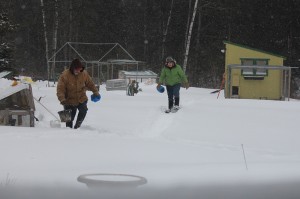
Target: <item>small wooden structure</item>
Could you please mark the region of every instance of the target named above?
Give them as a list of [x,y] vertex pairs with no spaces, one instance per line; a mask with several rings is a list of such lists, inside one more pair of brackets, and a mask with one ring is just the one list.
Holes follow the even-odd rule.
[[224,43],[226,47],[225,58],[225,98],[255,99],[261,99],[282,100],[289,99],[290,95],[291,67],[284,66],[283,62],[286,58],[282,56],[260,50],[226,41]]
[[107,80],[106,83],[106,89],[107,91],[118,90],[126,90],[127,88],[127,84],[125,79],[110,79],[112,80]]
[[35,107],[32,93],[32,89],[30,84],[24,84],[20,83],[15,86],[11,86],[7,88],[1,93],[0,98],[0,125],[11,126],[17,126],[34,127],[34,115]]
[[126,79],[128,83],[130,79],[131,80],[134,80],[138,82],[142,82],[149,81],[149,79],[154,81],[155,82],[157,78],[157,74],[150,70],[144,71],[127,71],[121,70],[123,71],[119,71],[119,79]]

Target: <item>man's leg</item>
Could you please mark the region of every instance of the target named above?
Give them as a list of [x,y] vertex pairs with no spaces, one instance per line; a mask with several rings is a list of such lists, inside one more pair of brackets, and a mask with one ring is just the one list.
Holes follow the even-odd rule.
[[74,127],[75,129],[79,128],[84,120],[87,113],[88,108],[87,107],[87,101],[86,101],[82,103],[77,106],[77,108],[79,111],[77,118],[77,119],[76,123]]
[[75,117],[77,110],[78,109],[74,106],[70,105],[65,105],[64,108],[64,110],[71,110],[71,120],[70,122],[66,122],[66,127],[73,128],[73,121]]

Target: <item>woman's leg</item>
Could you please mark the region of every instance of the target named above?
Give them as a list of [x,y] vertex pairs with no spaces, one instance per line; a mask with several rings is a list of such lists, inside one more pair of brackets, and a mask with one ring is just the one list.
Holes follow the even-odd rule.
[[181,84],[177,84],[173,86],[174,97],[175,101],[175,106],[179,106],[180,92],[180,90]]
[[174,100],[173,86],[166,85],[168,86],[166,86],[168,97],[168,108],[171,109],[173,108]]

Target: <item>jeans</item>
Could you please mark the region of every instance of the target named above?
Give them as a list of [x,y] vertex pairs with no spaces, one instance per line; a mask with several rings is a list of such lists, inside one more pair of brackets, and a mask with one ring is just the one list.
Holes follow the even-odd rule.
[[87,101],[80,103],[76,106],[72,105],[65,105],[64,108],[66,110],[71,110],[71,120],[70,122],[66,122],[66,127],[68,127],[73,128],[73,121],[75,117],[77,110],[77,108],[79,112],[77,118],[74,128],[78,128],[79,128],[84,120],[87,113],[88,108],[87,107]]
[[179,106],[179,101],[180,95],[179,91],[180,91],[181,84],[179,83],[180,84],[176,84],[172,86],[167,85],[166,88],[167,88],[168,100],[168,105],[169,109],[173,109],[172,108],[174,104],[175,101],[175,106]]

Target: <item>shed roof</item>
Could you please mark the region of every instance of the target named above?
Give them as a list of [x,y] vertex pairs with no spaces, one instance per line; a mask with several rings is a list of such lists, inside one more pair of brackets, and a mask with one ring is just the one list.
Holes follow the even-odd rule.
[[1,90],[0,95],[1,109],[11,108],[15,109],[24,110],[30,109],[31,111],[35,111],[35,107],[33,99],[31,84],[19,83],[17,85],[13,86],[9,86],[2,89]]
[[224,44],[228,44],[236,46],[243,48],[250,49],[248,50],[253,50],[259,52],[267,54],[278,57],[283,58],[285,61],[287,58],[281,55],[280,55],[273,53],[258,49],[250,47],[244,45],[238,44],[228,41],[223,41]]
[[1,93],[0,94],[0,100],[1,100],[7,97],[24,89],[29,89],[29,85],[28,84],[24,84],[20,83],[22,84],[18,84],[15,86],[10,86],[10,85],[7,87],[2,89]]

